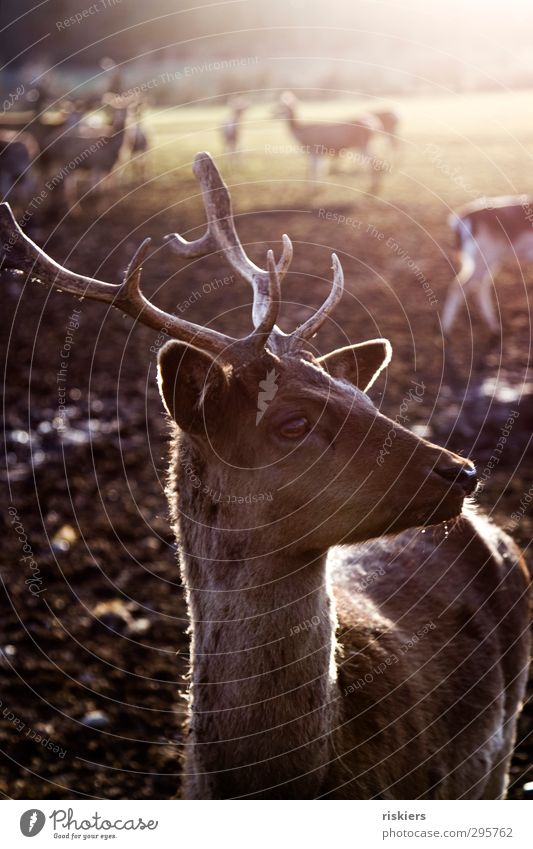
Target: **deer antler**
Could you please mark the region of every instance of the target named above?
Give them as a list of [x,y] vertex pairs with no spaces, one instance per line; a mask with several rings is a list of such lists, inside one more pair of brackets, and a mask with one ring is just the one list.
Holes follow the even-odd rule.
[[[165,239],[180,256],[187,258],[198,257],[214,252],[222,251],[229,265],[244,279],[250,284],[253,290],[253,306],[252,319],[256,328],[260,325],[268,308],[268,288],[269,272],[258,267],[246,254],[235,229],[231,199],[228,189],[210,155],[205,152],[196,155],[193,166],[193,172],[201,186],[207,221],[207,230],[202,237],[194,241],[188,241],[176,233],[167,235]],[[276,270],[281,283],[291,263],[293,252],[291,240],[285,233],[282,237],[283,247],[280,259],[276,265]]]
[[240,363],[260,353],[267,343],[278,354],[297,350],[316,333],[342,296],[343,286],[343,272],[337,256],[333,254],[334,277],[331,292],[322,306],[291,334],[285,334],[275,325],[280,305],[280,283],[289,268],[293,253],[290,239],[284,234],[282,255],[277,263],[271,250],[267,253],[267,269],[263,270],[253,263],[245,253],[235,229],[229,192],[209,154],[201,153],[196,156],[193,170],[201,184],[208,223],[206,234],[196,241],[188,242],[176,233],[165,237],[182,257],[195,257],[214,251],[222,251],[231,267],[250,284],[253,290],[253,332],[244,338],[236,339],[206,327],[202,327],[161,310],[145,298],[140,287],[142,265],[148,254],[151,240],[147,238],[135,252],[121,284],[115,285],[72,272],[55,262],[20,230],[7,203],[0,204],[0,238],[4,239],[2,269],[27,274],[29,278],[70,293],[76,296],[105,302],[157,331],[218,355],[228,361]]
[[328,297],[319,309],[290,335],[290,349],[293,350],[300,348],[305,341],[311,339],[321,327],[328,316],[334,309],[342,297],[344,286],[344,277],[342,267],[336,254],[332,253],[332,266],[334,273],[331,291]]
[[0,206],[0,236],[3,240],[2,270],[27,273],[29,278],[79,297],[106,302],[144,324],[158,331],[219,355],[228,360],[241,360],[260,351],[265,345],[275,323],[280,301],[280,282],[272,252],[268,253],[268,271],[264,286],[264,296],[265,306],[260,321],[249,336],[237,340],[229,336],[184,320],[161,310],[145,298],[140,287],[141,269],[151,243],[150,239],[145,239],[133,256],[121,284],[116,285],[74,273],[55,262],[30,239],[22,231],[15,220],[8,204],[3,202]]
[[[256,265],[246,254],[236,231],[229,191],[210,155],[205,152],[196,155],[192,171],[200,183],[207,220],[207,229],[203,236],[193,241],[188,241],[176,233],[167,235],[165,239],[180,256],[187,258],[199,257],[214,252],[223,252],[227,262],[237,273],[251,285],[253,292],[253,323],[258,330],[269,308],[269,278],[271,270],[267,272]],[[314,335],[341,298],[343,290],[343,272],[337,256],[333,254],[334,278],[330,294],[319,310],[291,334],[285,334],[277,326],[273,327],[269,342],[276,352],[293,351],[301,347],[303,343]],[[282,237],[283,247],[281,256],[275,267],[281,283],[292,261],[293,251],[291,240],[285,233]]]

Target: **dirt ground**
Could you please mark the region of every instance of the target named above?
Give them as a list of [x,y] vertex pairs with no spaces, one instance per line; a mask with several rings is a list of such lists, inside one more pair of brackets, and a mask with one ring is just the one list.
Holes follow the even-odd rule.
[[[48,291],[35,284],[3,279],[2,342],[6,355],[4,382],[6,470],[3,474],[2,615],[0,622],[0,792],[10,798],[167,798],[178,792],[188,648],[186,612],[164,495],[167,427],[155,383],[157,334],[102,306]],[[410,423],[418,432],[472,457],[482,473],[511,414],[513,424],[499,461],[482,488],[478,502],[503,526],[509,522],[532,486],[533,391],[528,269],[505,268],[496,282],[503,329],[500,341],[489,340],[478,322],[476,308],[461,314],[454,336],[445,345],[438,320],[455,259],[446,220],[449,208],[475,195],[533,191],[533,175],[525,167],[533,139],[520,98],[502,101],[494,122],[495,95],[434,102],[410,101],[397,105],[404,117],[402,150],[376,197],[368,193],[368,176],[346,165],[311,188],[304,182],[305,162],[295,153],[269,153],[265,143],[289,143],[285,128],[271,123],[260,110],[249,119],[247,152],[236,162],[219,161],[233,193],[239,231],[253,258],[262,263],[268,246],[279,252],[281,234],[286,231],[294,241],[295,259],[284,286],[284,329],[290,328],[324,298],[334,249],[344,265],[347,293],[334,319],[321,332],[318,342],[323,352],[344,343],[385,335],[393,343],[393,362],[371,395],[383,411],[394,417],[413,380],[424,383],[423,402],[410,409]],[[203,214],[190,168],[192,152],[208,147],[217,154],[219,112],[182,109],[151,115],[152,149],[149,176],[143,181],[129,168],[107,186],[105,198],[86,197],[78,214],[62,214],[57,197],[49,197],[32,216],[27,230],[56,260],[79,272],[117,283],[136,245],[147,235],[153,235],[155,255],[144,265],[144,290],[159,306],[240,336],[249,330],[249,292],[216,257],[180,264],[161,238],[177,228],[190,239],[202,233]],[[521,719],[510,796],[520,799],[524,782],[533,780],[533,706],[530,701]],[[533,512],[529,501],[511,530],[529,557]],[[65,387],[66,408],[62,417],[57,394]],[[67,343],[67,368],[61,373]]]

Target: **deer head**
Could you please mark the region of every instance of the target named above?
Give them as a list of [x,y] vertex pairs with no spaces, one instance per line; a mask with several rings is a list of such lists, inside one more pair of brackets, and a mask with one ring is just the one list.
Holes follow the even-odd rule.
[[[193,169],[201,185],[207,217],[206,233],[192,243],[173,233],[165,239],[181,257],[195,257],[220,251],[234,271],[251,286],[253,331],[239,340],[160,311],[143,296],[140,287],[141,266],[149,249],[149,240],[142,242],[119,287],[67,271],[47,256],[19,230],[6,203],[1,206],[0,227],[6,249],[4,266],[76,295],[106,301],[141,322],[174,338],[159,353],[159,386],[165,407],[179,430],[178,449],[193,469],[200,483],[195,494],[196,509],[203,511],[203,522],[218,530],[263,528],[272,545],[324,552],[330,545],[360,541],[409,527],[444,521],[460,514],[464,497],[475,489],[475,470],[470,462],[415,436],[380,413],[366,393],[390,359],[391,345],[384,338],[348,346],[319,357],[311,341],[343,294],[343,272],[337,256],[332,257],[333,283],[326,301],[308,320],[287,335],[276,324],[280,303],[280,284],[292,259],[291,241],[284,235],[282,255],[277,263],[269,250],[265,270],[257,266],[247,256],[235,230],[229,192],[209,154],[198,154]],[[377,461],[392,428],[395,436],[385,462]],[[187,477],[181,476],[181,487],[187,488]],[[236,519],[235,503],[242,505]]]
[[277,101],[272,108],[271,117],[286,119],[295,117],[295,115],[298,103],[297,99],[293,93],[289,91],[284,91],[279,97]]

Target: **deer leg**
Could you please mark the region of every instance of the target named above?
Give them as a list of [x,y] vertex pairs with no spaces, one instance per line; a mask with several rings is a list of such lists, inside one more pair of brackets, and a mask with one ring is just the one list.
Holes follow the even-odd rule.
[[99,194],[101,190],[101,184],[104,178],[104,172],[97,168],[92,168],[90,174],[90,190],[91,192],[95,191]]
[[358,153],[364,169],[370,174],[370,182],[369,191],[372,193],[376,193],[379,188],[381,180],[381,173],[380,160],[375,155],[368,144],[367,144],[359,149]]
[[464,297],[463,289],[456,277],[450,286],[447,296],[442,315],[442,326],[444,334],[448,334],[451,330],[456,318],[461,302]]
[[103,189],[103,183],[107,176],[105,171],[100,168],[93,168],[90,170],[89,183],[89,188],[88,192],[90,192],[92,202],[94,202],[96,211],[100,210],[102,198],[104,194]]
[[69,211],[75,214],[79,213],[78,189],[76,171],[66,175],[63,182],[64,198]]
[[381,185],[382,177],[382,161],[372,156],[368,159],[368,167],[371,175],[370,186],[370,193],[377,193]]
[[340,165],[340,155],[336,155],[331,157],[329,164],[329,168],[328,170],[329,174],[333,174],[340,173],[342,169]]
[[35,175],[32,171],[28,171],[24,177],[22,185],[24,202],[28,203],[30,201],[32,196],[36,193],[37,189],[37,183]]
[[463,251],[461,257],[461,268],[450,285],[443,310],[442,317],[442,326],[445,334],[449,333],[454,323],[459,309],[462,302],[465,298],[465,294],[470,285],[475,286],[477,280],[479,285],[481,275],[480,270],[475,260],[470,253]]
[[320,159],[318,155],[314,154],[310,154],[309,159],[309,180],[314,181],[318,178],[320,167]]
[[500,329],[500,323],[495,311],[493,293],[492,295],[494,269],[486,271],[487,272],[480,281],[477,288],[477,297],[480,310],[482,316],[489,329],[493,333],[497,333]]
[[138,180],[143,186],[146,181],[147,174],[147,170],[146,165],[147,165],[146,158],[146,153],[142,153],[139,159],[138,166]]
[[375,147],[373,148],[372,140],[360,151],[367,168],[371,168],[379,172],[381,169],[380,167],[382,160],[375,152]]
[[154,173],[153,162],[153,152],[150,148],[143,154],[143,182],[145,182],[153,177]]

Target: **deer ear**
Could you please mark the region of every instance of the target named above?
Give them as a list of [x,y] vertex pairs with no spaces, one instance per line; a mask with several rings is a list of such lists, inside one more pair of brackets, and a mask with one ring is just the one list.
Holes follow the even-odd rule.
[[392,353],[392,348],[389,341],[385,339],[376,339],[363,343],[341,348],[319,358],[318,363],[333,377],[347,380],[365,392],[370,388],[380,373],[389,364]]
[[158,352],[158,379],[159,389],[166,409],[182,430],[199,435],[210,431],[220,419],[221,412],[228,388],[228,379],[225,371],[209,354],[182,342],[170,341]]

